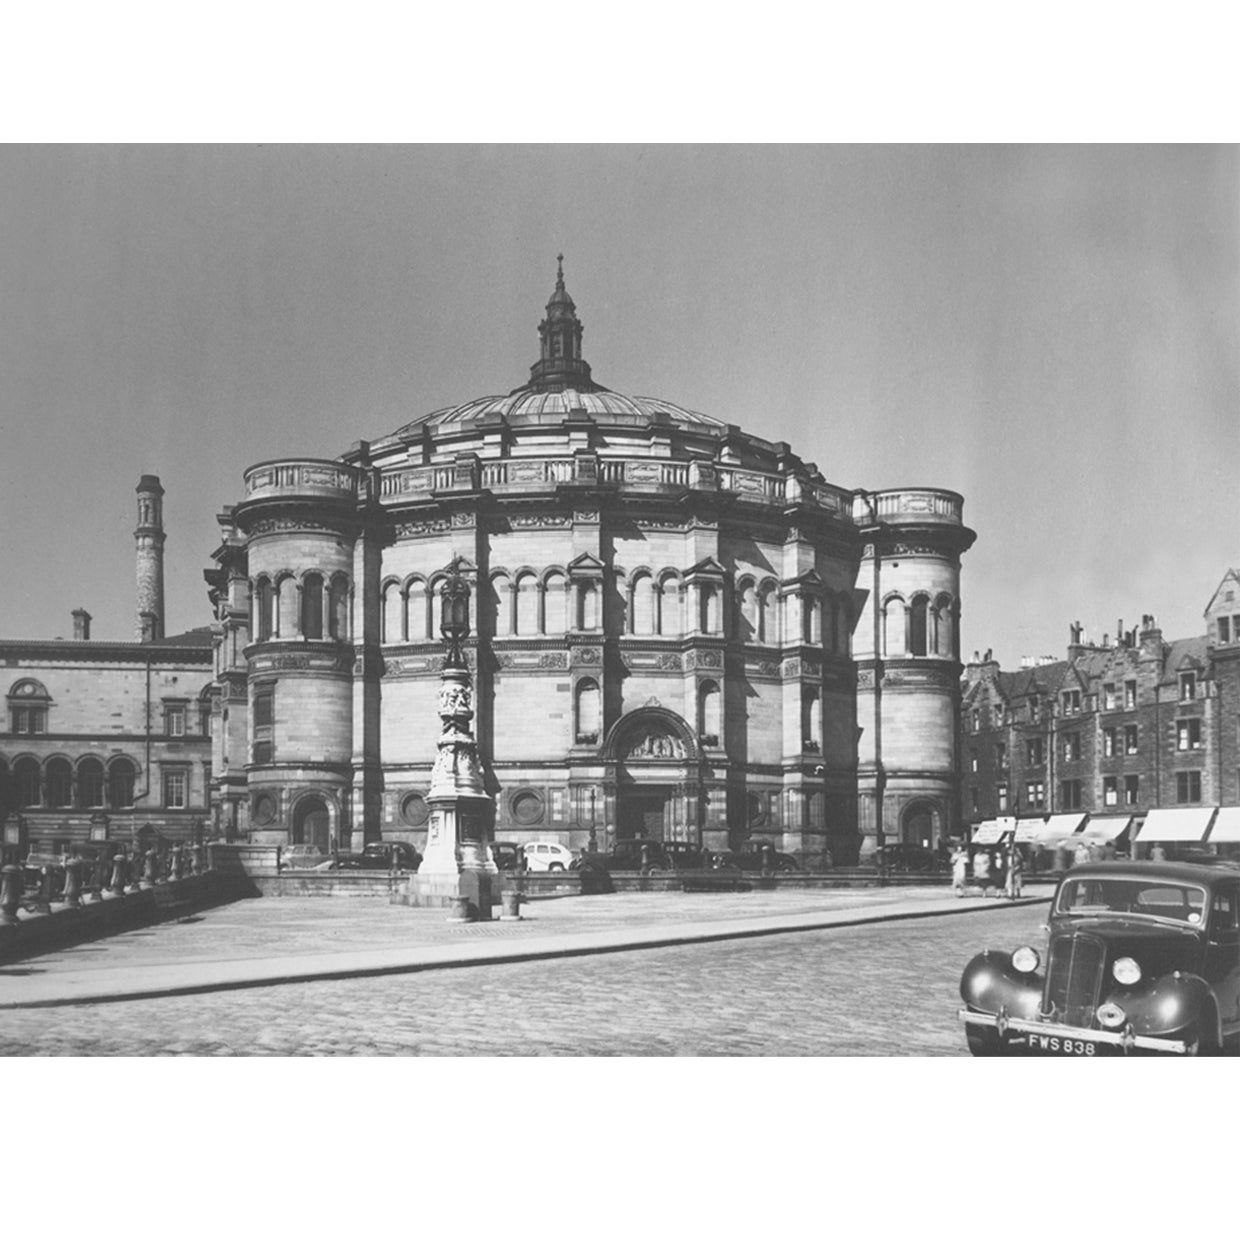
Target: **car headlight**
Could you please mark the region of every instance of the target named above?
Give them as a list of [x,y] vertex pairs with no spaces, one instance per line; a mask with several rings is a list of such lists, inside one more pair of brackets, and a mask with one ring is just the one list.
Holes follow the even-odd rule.
[[1126,1021],[1126,1013],[1119,1005],[1107,1002],[1099,1006],[1096,1013],[1099,1024],[1108,1029],[1120,1028]]
[[1130,987],[1140,981],[1142,974],[1139,964],[1130,957],[1123,957],[1116,960],[1112,967],[1112,975],[1119,984]]
[[1028,974],[1036,971],[1040,964],[1040,956],[1036,950],[1027,946],[1022,946],[1015,951],[1012,956],[1012,965],[1019,972]]

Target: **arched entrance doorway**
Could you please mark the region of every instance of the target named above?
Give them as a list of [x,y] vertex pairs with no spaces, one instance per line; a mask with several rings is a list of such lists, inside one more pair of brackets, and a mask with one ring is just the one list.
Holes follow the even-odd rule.
[[331,830],[329,809],[322,797],[315,795],[302,798],[295,807],[292,829],[292,843],[317,846],[323,853],[331,852]]
[[919,845],[926,848],[937,848],[941,838],[939,807],[932,802],[926,801],[916,801],[907,806],[902,814],[901,833],[901,842],[908,844]]
[[614,839],[684,840],[699,843],[701,790],[700,757],[696,736],[681,717],[662,707],[652,706],[633,711],[617,722],[604,746],[610,784],[615,793],[613,825]]

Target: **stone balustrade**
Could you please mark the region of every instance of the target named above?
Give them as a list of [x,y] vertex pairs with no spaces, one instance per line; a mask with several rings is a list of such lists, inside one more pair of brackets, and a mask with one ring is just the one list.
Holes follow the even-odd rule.
[[904,489],[855,493],[852,503],[852,520],[859,525],[867,525],[876,521],[892,525],[909,524],[920,525],[929,523],[963,525],[963,498],[955,492],[930,488]]
[[271,498],[324,498],[353,500],[358,490],[358,471],[337,462],[315,459],[291,459],[265,462],[248,468],[245,473],[246,499],[251,500]]

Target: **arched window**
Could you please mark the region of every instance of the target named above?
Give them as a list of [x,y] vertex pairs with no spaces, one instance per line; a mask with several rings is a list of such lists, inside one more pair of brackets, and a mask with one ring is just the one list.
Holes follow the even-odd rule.
[[768,585],[762,589],[758,597],[758,631],[756,639],[760,644],[778,644],[779,639],[778,628],[777,596],[774,585]]
[[818,644],[821,640],[820,604],[818,599],[811,595],[802,595],[802,639],[805,643]]
[[494,610],[494,635],[501,637],[512,635],[512,594],[507,576],[498,576],[492,579]]
[[576,693],[575,744],[598,744],[601,724],[600,696],[598,683],[592,679],[584,679],[578,682]]
[[299,610],[296,579],[289,575],[282,578],[278,584],[278,609],[276,631],[281,640],[297,636],[297,628],[300,617]]
[[738,639],[744,642],[756,642],[759,629],[758,606],[757,594],[753,582],[748,582],[743,586],[740,599],[737,632]]
[[599,586],[597,582],[592,580],[587,580],[580,583],[578,591],[578,629],[585,631],[593,631],[599,627]]
[[556,636],[564,634],[567,628],[566,601],[566,578],[560,572],[552,572],[547,575],[544,586],[544,623],[543,630],[545,634]]
[[45,779],[47,795],[47,805],[52,808],[70,808],[72,804],[72,767],[67,759],[60,757],[54,757],[47,762],[45,770]]
[[821,752],[822,735],[821,698],[818,688],[807,686],[803,689],[802,714],[803,747],[806,752]]
[[399,585],[395,582],[389,582],[384,589],[381,617],[381,641],[386,644],[392,644],[402,641],[403,602]]
[[914,598],[910,614],[909,641],[910,653],[915,656],[926,656],[928,648],[928,599],[924,595]]
[[517,582],[517,599],[515,633],[520,636],[531,636],[539,634],[539,595],[537,577],[531,572],[526,572],[520,576]]
[[302,583],[302,606],[301,627],[303,636],[310,640],[321,640],[323,636],[323,617],[324,585],[322,576],[317,573],[309,573],[304,576]]
[[329,596],[329,617],[331,637],[339,641],[347,641],[350,633],[349,610],[349,583],[346,576],[339,574],[332,578]]
[[711,582],[705,582],[700,585],[700,605],[701,609],[700,626],[702,632],[710,634],[717,634],[721,632],[720,619],[720,592],[718,586]]
[[906,610],[903,600],[896,595],[886,600],[883,609],[884,654],[889,656],[906,654]]
[[643,573],[634,580],[632,586],[631,633],[635,635],[653,635],[656,630],[655,595],[653,578],[647,573]]
[[257,580],[254,589],[254,624],[255,640],[260,641],[269,640],[273,631],[274,603],[273,589],[269,580],[264,577]]
[[114,809],[133,808],[136,777],[136,770],[132,762],[127,759],[121,758],[113,761],[108,768],[108,805]]
[[17,804],[19,808],[29,808],[38,807],[42,804],[41,793],[41,773],[38,761],[31,757],[23,757],[14,762],[13,775]]
[[698,730],[703,744],[716,746],[720,743],[721,723],[721,699],[718,685],[712,681],[704,681],[699,689]]
[[833,653],[838,652],[838,614],[837,601],[833,595],[827,595],[823,601],[823,642],[824,650]]
[[935,634],[934,649],[937,654],[944,657],[952,657],[954,648],[952,614],[952,601],[949,595],[943,594],[936,601],[934,616],[935,622]]
[[683,608],[680,584],[677,578],[671,574],[666,574],[660,582],[658,604],[659,623],[658,630],[663,636],[680,636],[683,632]]
[[432,632],[429,612],[426,582],[415,580],[408,584],[406,606],[406,626],[407,640],[411,642],[432,640]]
[[77,799],[78,808],[91,809],[103,807],[105,803],[104,790],[104,769],[101,761],[94,758],[85,758],[78,764],[77,779],[78,794]]

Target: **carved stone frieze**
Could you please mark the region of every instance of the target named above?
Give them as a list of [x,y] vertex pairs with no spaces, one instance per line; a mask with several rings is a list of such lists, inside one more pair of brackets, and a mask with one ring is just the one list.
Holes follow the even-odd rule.
[[600,520],[600,514],[598,510],[575,510],[573,514],[573,522],[579,524],[598,524]]
[[638,732],[629,739],[622,756],[625,761],[658,759],[671,760],[683,760],[685,756],[685,746],[681,739],[662,730],[645,729]]
[[554,513],[544,513],[542,514],[516,514],[508,518],[512,529],[557,529],[566,527],[571,523],[568,514]]
[[574,659],[576,663],[584,665],[599,665],[602,660],[602,651],[596,647],[574,647]]
[[451,527],[447,518],[435,518],[426,520],[406,523],[396,526],[396,533],[398,537],[419,537],[446,532]]
[[458,511],[453,513],[452,518],[452,526],[455,528],[474,528],[477,522],[476,513],[472,511]]
[[282,518],[265,518],[253,521],[249,526],[250,536],[258,536],[275,533],[292,532],[320,532],[340,534],[340,529],[336,526],[320,521],[303,518]]

